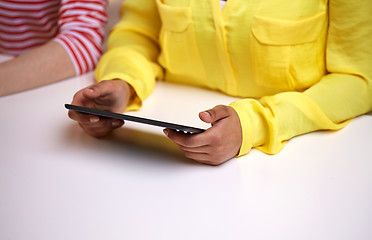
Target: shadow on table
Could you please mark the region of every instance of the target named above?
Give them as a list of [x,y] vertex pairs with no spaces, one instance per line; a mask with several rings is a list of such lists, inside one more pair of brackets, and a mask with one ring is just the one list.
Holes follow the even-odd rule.
[[107,136],[99,139],[92,137],[85,133],[76,123],[72,125],[69,125],[69,129],[65,131],[68,144],[78,148],[92,149],[92,151],[99,151],[101,155],[105,151],[125,156],[130,156],[137,159],[146,159],[146,161],[156,161],[186,164],[189,165],[198,165],[202,166],[203,165],[185,157],[175,144],[164,135],[160,134],[123,127],[115,130],[114,132]]
[[122,147],[124,145],[139,152],[144,151],[159,155],[165,155],[174,157],[179,159],[181,158],[189,162],[191,161],[184,156],[176,145],[164,135],[161,135],[149,132],[132,129],[126,128],[125,127],[116,130],[111,134],[103,139],[113,144],[118,144]]

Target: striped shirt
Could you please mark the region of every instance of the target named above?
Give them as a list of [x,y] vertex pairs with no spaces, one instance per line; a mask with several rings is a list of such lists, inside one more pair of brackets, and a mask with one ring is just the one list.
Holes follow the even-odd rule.
[[75,0],[0,0],[0,53],[13,55],[17,56],[36,47],[40,46],[51,40],[54,40],[62,45],[69,55],[75,67],[76,72],[78,75],[93,69],[102,53],[102,44],[104,36],[104,25],[107,19],[106,10],[107,0],[83,0],[79,1]]

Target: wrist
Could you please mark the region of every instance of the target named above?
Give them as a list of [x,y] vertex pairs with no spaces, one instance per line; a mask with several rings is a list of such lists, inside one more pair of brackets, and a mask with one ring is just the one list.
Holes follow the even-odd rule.
[[253,99],[242,99],[229,104],[235,111],[237,113],[240,120],[242,132],[242,142],[240,151],[238,155],[240,156],[245,154],[249,152],[251,148],[256,147],[262,146],[267,144],[269,139],[269,134],[265,117],[265,112],[263,108],[259,103],[259,102]]
[[136,95],[135,92],[134,88],[127,82],[125,80],[119,79],[114,79],[110,81],[114,81],[116,86],[117,85],[121,87],[118,88],[122,89],[119,91],[119,93],[122,97],[122,106],[124,107],[123,111],[124,111],[126,107],[132,103]]

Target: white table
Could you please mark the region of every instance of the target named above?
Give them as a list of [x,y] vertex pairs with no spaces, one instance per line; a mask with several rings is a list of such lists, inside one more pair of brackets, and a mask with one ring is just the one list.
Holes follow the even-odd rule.
[[[215,167],[198,164],[183,157],[176,147],[163,134],[161,128],[129,123],[110,136],[100,140],[88,136],[68,116],[63,104],[71,102],[74,92],[93,82],[93,73],[70,79],[37,89],[0,98],[0,239],[5,240],[83,240],[112,240],[116,239],[135,240],[170,239],[174,240],[225,239],[280,239],[293,240],[320,239],[329,240],[370,239],[372,234],[372,116],[362,116],[354,120],[345,129],[335,132],[320,132],[304,135],[291,140],[279,154],[270,156],[253,149],[248,155]],[[145,103],[138,115],[202,127],[196,113],[218,103],[227,104],[234,99],[211,91],[159,82],[154,93]]]

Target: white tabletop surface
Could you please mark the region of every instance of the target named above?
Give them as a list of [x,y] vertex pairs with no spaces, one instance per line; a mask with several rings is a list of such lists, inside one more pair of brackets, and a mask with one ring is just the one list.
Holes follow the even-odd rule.
[[[93,73],[70,79],[33,90],[0,98],[0,239],[5,240],[83,240],[111,240],[118,239],[135,240],[170,239],[174,240],[225,239],[276,239],[297,240],[318,239],[357,240],[372,239],[372,117],[367,115],[356,118],[345,128],[336,132],[317,132],[293,138],[279,154],[272,156],[253,150],[247,155],[216,167],[198,164],[183,157],[177,147],[164,136],[161,128],[126,122],[125,126],[110,136],[102,139],[94,139],[83,132],[68,116],[63,104],[70,103],[75,92],[93,82]],[[197,116],[198,112],[220,104],[227,104],[234,99],[218,93],[196,88],[158,82],[154,92],[137,115],[203,127]]]

